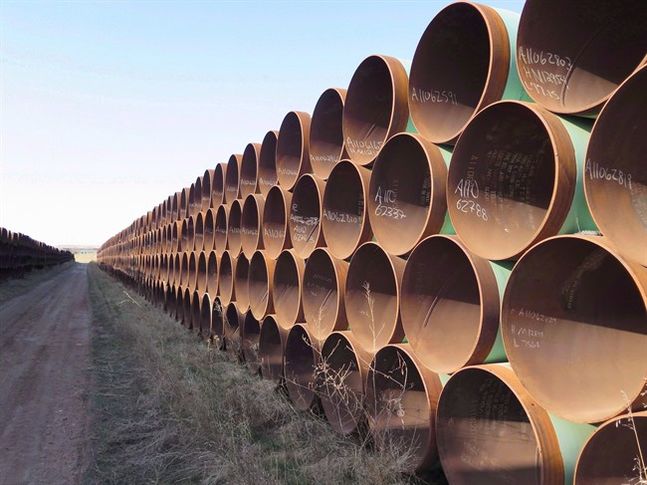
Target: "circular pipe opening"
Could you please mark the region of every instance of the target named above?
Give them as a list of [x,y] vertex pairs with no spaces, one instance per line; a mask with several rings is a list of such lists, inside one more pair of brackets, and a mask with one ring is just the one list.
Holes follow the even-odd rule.
[[404,269],[405,261],[399,258],[388,255],[377,243],[367,242],[358,248],[349,265],[344,295],[344,299],[348,324],[359,344],[368,351],[375,352],[387,344],[401,342],[404,336],[399,314],[400,285]]
[[290,328],[298,321],[303,321],[303,314],[301,300],[303,276],[305,264],[304,260],[296,256],[293,250],[284,250],[277,259],[273,279],[273,303],[278,323],[285,328]]
[[188,274],[186,284],[189,290],[192,292],[196,290],[197,274],[197,252],[191,251],[189,255],[188,266]]
[[192,330],[200,334],[201,330],[201,300],[200,296],[197,291],[194,291],[192,295],[191,302],[191,314]]
[[221,302],[220,297],[215,297],[213,301],[211,323],[212,321],[212,337],[217,337],[221,338],[224,337],[224,308]]
[[194,244],[195,250],[199,251],[204,249],[204,213],[199,211],[195,217],[194,236]]
[[264,246],[270,258],[276,259],[283,250],[292,246],[288,229],[288,216],[292,198],[291,193],[278,186],[274,186],[269,191],[264,205],[262,221],[263,239]]
[[647,166],[644,162],[644,155],[647,151],[647,121],[644,115],[645,106],[647,106],[647,67],[643,67],[620,87],[603,108],[593,128],[587,151],[584,178],[584,185],[587,202],[597,226],[601,229],[602,233],[614,242],[621,253],[647,267]]
[[366,205],[370,175],[370,171],[347,160],[341,160],[331,171],[325,187],[323,199],[323,207],[322,232],[332,254],[339,259],[345,259],[350,258],[357,247],[371,238],[372,234],[370,225],[367,215]]
[[227,168],[228,164],[224,163],[220,163],[216,165],[214,172],[213,187],[211,199],[211,207],[217,207],[225,203],[225,183]]
[[236,257],[241,253],[242,245],[241,231],[242,211],[240,201],[237,199],[232,202],[230,206],[227,221],[228,223],[227,238],[228,249],[232,257]]
[[303,278],[303,284],[302,301],[304,317],[314,338],[324,340],[332,332],[336,330],[344,330],[348,328],[343,295],[348,265],[345,261],[335,259],[326,248],[317,248],[306,262]]
[[201,293],[206,292],[207,288],[207,281],[208,276],[207,267],[207,255],[204,251],[200,251],[197,262],[196,285],[196,290]]
[[205,251],[210,251],[216,248],[214,247],[214,243],[215,217],[216,209],[208,208],[204,214],[203,235],[203,245]]
[[225,312],[224,325],[226,348],[227,351],[237,356],[243,355],[240,353],[241,349],[240,328],[243,322],[243,316],[235,302],[230,302],[227,306]]
[[278,135],[278,131],[269,131],[265,136],[261,145],[259,154],[258,173],[258,187],[261,194],[267,196],[269,191],[273,186],[278,184],[278,178],[276,168],[276,150]]
[[548,414],[530,398],[510,369],[495,365],[464,368],[453,375],[445,385],[439,399],[436,420],[436,436],[439,454],[446,477],[450,483],[488,484],[497,483],[534,484],[563,483],[564,473],[559,445]]
[[357,68],[350,82],[343,112],[343,131],[346,151],[352,160],[362,166],[371,164],[390,135],[406,130],[409,115],[407,101],[407,74],[400,61],[392,57],[372,55],[365,59]]
[[573,199],[577,171],[572,143],[566,130],[556,116],[537,106],[520,102],[502,101],[483,109],[469,123],[455,147],[452,157],[448,176],[447,197],[448,209],[455,231],[473,253],[490,260],[516,259],[534,243],[558,233],[564,223]]
[[229,157],[225,174],[224,199],[224,203],[231,204],[240,197],[240,171],[242,160],[242,155],[238,154],[234,154]]
[[188,218],[184,218],[181,224],[180,239],[179,244],[178,251],[187,251],[189,248],[189,230],[188,226],[189,222]]
[[259,320],[263,319],[266,315],[273,312],[272,289],[275,261],[268,258],[265,252],[260,250],[255,252],[250,261],[249,268],[248,289],[250,309],[255,318]]
[[345,158],[344,139],[342,125],[344,103],[346,96],[346,89],[330,88],[323,92],[316,104],[312,116],[310,134],[310,160],[314,174],[323,179],[327,179],[332,169],[339,160]]
[[188,216],[187,223],[187,244],[184,249],[188,251],[193,251],[195,248],[195,216]]
[[467,365],[483,363],[495,344],[499,323],[499,294],[496,279],[488,261],[470,253],[457,237],[439,236],[430,236],[417,245],[407,260],[403,277],[400,309],[403,327],[408,341],[416,355],[425,366],[438,373],[452,373]]
[[228,247],[227,237],[228,239],[228,221],[229,207],[223,204],[218,207],[216,214],[214,232],[214,244],[216,252],[220,257]]
[[241,227],[241,244],[244,255],[249,259],[257,249],[263,249],[262,226],[263,222],[262,218],[265,200],[263,196],[255,194],[250,194],[245,198],[242,210]]
[[173,260],[174,261],[173,268],[173,278],[172,283],[175,285],[180,285],[181,283],[181,276],[182,272],[180,255],[177,252]]
[[[187,201],[188,209],[188,216],[193,216],[196,212],[196,197],[201,198],[201,194],[196,194],[196,186],[195,182],[191,184],[189,189],[188,202]],[[150,225],[150,221],[148,221],[146,226]]]
[[171,216],[173,222],[179,220],[181,217],[180,213],[181,209],[181,196],[182,192],[176,192],[172,197],[172,208],[171,212],[172,212]]
[[297,323],[289,332],[286,343],[284,358],[284,371],[286,387],[289,397],[296,409],[305,411],[312,408],[316,401],[316,395],[314,391],[315,376],[318,371],[319,355],[319,349],[316,341],[311,338],[305,325]]
[[183,324],[184,318],[183,314],[184,308],[184,291],[181,286],[177,288],[176,297],[175,314],[175,318],[179,323]]
[[366,389],[366,401],[371,433],[378,447],[384,449],[407,449],[411,454],[410,463],[417,470],[424,470],[432,468],[438,460],[435,436],[435,416],[438,399],[442,386],[438,375],[425,369],[421,363],[417,362],[408,346],[404,345],[388,345],[377,352],[368,370]]
[[261,373],[263,378],[277,382],[281,381],[283,374],[283,351],[287,337],[287,331],[279,327],[273,315],[268,315],[263,321],[260,332],[259,341],[259,355],[261,363]]
[[261,362],[259,354],[259,343],[261,327],[259,321],[248,311],[245,315],[241,331],[242,337],[242,353],[246,364],[252,373],[256,374],[260,371]]
[[417,135],[402,133],[392,137],[386,144],[376,160],[371,175],[368,193],[368,215],[374,235],[386,251],[395,255],[405,255],[425,236],[439,232],[443,226],[447,212],[446,191],[447,170],[439,149]]
[[205,211],[211,207],[211,203],[213,183],[215,173],[215,169],[206,169],[203,175],[202,180],[202,191],[201,210]]
[[356,432],[363,428],[366,423],[366,416],[364,407],[365,387],[366,378],[371,356],[360,349],[350,332],[333,332],[324,342],[321,353],[321,362],[315,374],[315,384],[317,394],[320,398],[325,415],[332,428],[339,433],[346,435]]
[[192,186],[194,188],[192,198],[190,192],[190,207],[191,215],[195,215],[201,210],[202,200],[202,178],[200,175],[196,180]]
[[219,273],[218,270],[218,260],[217,255],[215,251],[209,251],[207,260],[206,281],[206,286],[205,291],[209,292],[213,298],[216,296],[218,292]]
[[287,190],[292,189],[299,178],[303,174],[311,171],[309,149],[310,119],[310,115],[304,112],[290,111],[284,118],[281,125],[276,146],[276,168],[278,183]]
[[321,226],[322,205],[325,186],[324,181],[310,174],[302,175],[294,188],[290,209],[290,213],[288,221],[288,227],[293,248],[298,256],[305,259],[317,248],[325,244]]
[[193,293],[186,287],[184,291],[183,304],[183,310],[182,314],[183,316],[182,325],[190,330],[192,327],[192,299]]
[[236,300],[239,310],[243,313],[247,311],[249,307],[249,294],[248,287],[249,265],[249,261],[246,256],[241,254],[237,259],[235,270],[234,281]]
[[213,310],[212,311],[211,298],[207,293],[202,296],[200,307],[200,317],[199,315],[200,328],[199,333],[203,339],[208,339],[211,334],[211,322]]
[[220,301],[222,305],[227,305],[235,298],[234,287],[234,275],[236,263],[236,259],[232,257],[229,251],[225,251],[222,256],[220,261],[219,284]]
[[647,270],[623,260],[598,237],[561,236],[539,243],[522,256],[510,275],[502,304],[501,329],[507,355],[520,380],[537,401],[550,412],[573,422],[600,422],[615,416],[630,406],[635,410],[647,403],[647,394],[640,396],[647,389],[645,351],[647,344]]
[[642,0],[627,0],[612,2],[563,3],[558,0],[528,0],[525,4],[521,16],[517,38],[517,64],[519,76],[526,90],[534,100],[554,112],[566,114],[595,114],[617,87],[640,65],[647,59],[647,38],[644,33],[647,22],[647,10]]
[[[640,412],[621,416],[613,419],[600,426],[589,439],[582,450],[577,462],[574,481],[575,485],[597,484],[602,485],[613,485],[623,483],[631,483],[627,477],[635,477],[635,483],[639,483],[639,479],[645,476],[645,462],[639,458],[647,456],[647,446],[645,442],[647,435],[647,412]],[[642,473],[637,471],[636,466],[643,467]]]
[[188,270],[189,272],[189,254],[185,251],[182,255],[180,266],[180,277],[179,284],[184,287],[186,287],[189,279]]
[[255,194],[258,190],[258,167],[261,144],[255,143],[249,143],[245,149],[242,156],[240,178],[240,194],[243,199],[250,194]]
[[484,107],[501,98],[507,81],[510,59],[509,39],[505,25],[497,12],[490,7],[468,2],[456,2],[444,8],[433,18],[420,39],[413,58],[409,81],[409,106],[412,119],[419,133],[430,141],[440,144],[454,143],[472,116]]

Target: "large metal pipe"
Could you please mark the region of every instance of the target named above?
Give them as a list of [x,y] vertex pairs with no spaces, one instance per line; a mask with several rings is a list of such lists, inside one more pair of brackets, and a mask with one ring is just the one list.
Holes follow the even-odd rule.
[[537,105],[523,102],[499,101],[482,110],[471,120],[456,145],[452,155],[448,178],[447,196],[449,213],[456,232],[471,251],[486,259],[497,260],[516,259],[529,247],[545,238],[561,233],[572,233],[584,230],[596,230],[584,198],[582,183],[585,150],[589,135],[589,125],[585,122],[573,122],[560,118]]
[[214,171],[213,186],[211,198],[211,207],[215,208],[222,204],[226,203],[225,196],[225,185],[227,168],[228,164],[226,163],[220,163],[216,165]]
[[225,176],[224,197],[224,202],[231,205],[236,199],[240,198],[240,171],[242,160],[242,154],[232,154],[229,159],[227,164],[227,168]]
[[519,76],[527,91],[534,100],[554,112],[566,114],[591,115],[597,113],[615,89],[639,66],[647,60],[647,37],[644,32],[647,21],[647,8],[643,0],[625,0],[610,2],[600,2],[592,0],[564,3],[557,0],[527,0],[522,11],[517,40],[517,57]]
[[276,170],[276,148],[278,136],[278,131],[269,131],[265,136],[261,145],[259,154],[258,173],[258,187],[261,194],[267,197],[269,192],[272,187],[278,184],[278,178]]
[[644,113],[647,102],[647,67],[643,67],[622,84],[605,105],[595,123],[587,149],[584,179],[584,187],[587,201],[593,218],[603,234],[609,238],[623,255],[647,267],[647,168],[644,155],[647,151],[647,118]]
[[588,440],[578,457],[574,481],[575,485],[615,485],[623,483],[632,484],[639,484],[647,482],[647,411],[621,415],[611,419],[599,427]]
[[189,252],[188,264],[188,268],[187,279],[185,283],[188,289],[192,292],[196,289],[197,275],[197,264],[198,252],[194,251]]
[[237,303],[232,301],[226,306],[224,317],[224,337],[226,350],[233,356],[238,359],[242,358],[240,329],[243,323],[244,316],[238,307]]
[[207,256],[209,254],[204,251],[195,252],[198,254],[197,260],[195,289],[202,295],[207,291],[208,275]]
[[409,80],[409,106],[413,123],[420,134],[432,142],[440,144],[454,144],[472,116],[486,106],[501,99],[521,99],[528,98],[519,80],[516,67],[516,36],[519,14],[471,2],[461,1],[450,4],[439,12],[428,25],[417,46],[412,63]]
[[301,300],[303,281],[303,277],[305,266],[305,261],[297,256],[294,250],[284,250],[279,256],[276,261],[272,284],[273,288],[272,297],[277,322],[284,328],[291,328],[295,323],[304,321],[304,315]]
[[204,249],[204,212],[199,212],[195,215],[194,228],[194,246],[195,250],[200,251]]
[[245,199],[242,206],[241,225],[241,245],[243,254],[249,259],[257,249],[263,249],[263,232],[262,230],[265,199],[262,195],[256,194],[249,194]]
[[215,227],[216,209],[212,208],[208,208],[204,213],[203,226],[203,244],[204,250],[208,252],[215,249],[214,243],[215,239],[215,235],[214,233]]
[[320,343],[309,334],[309,326],[302,324],[296,324],[290,329],[286,342],[284,356],[284,372],[285,382],[289,398],[296,409],[305,411],[311,409],[317,402],[317,396],[315,392],[315,376],[321,370],[319,365],[320,359]]
[[614,247],[602,238],[593,236],[558,236],[537,244],[522,256],[513,269],[503,299],[501,318],[501,329],[508,358],[519,378],[538,403],[552,413],[574,422],[599,422],[612,418],[627,409],[640,410],[647,404],[647,310],[647,269],[618,255]]
[[424,237],[440,232],[453,232],[447,218],[446,184],[447,170],[444,160],[438,148],[417,134],[399,133],[389,139],[376,159],[371,173],[368,197],[368,213],[372,230],[377,240],[388,253],[399,256],[406,254]]
[[275,264],[275,260],[271,259],[265,251],[257,250],[252,257],[249,264],[249,277],[248,281],[249,301],[251,311],[255,318],[261,320],[268,314],[273,313],[273,301],[272,294],[273,290],[272,286]]
[[213,310],[210,295],[206,293],[202,295],[200,306],[200,313],[198,317],[199,325],[199,332],[200,336],[204,339],[209,339],[211,335],[212,329],[212,316]]
[[182,254],[180,262],[180,274],[179,285],[186,288],[189,277],[189,253],[185,251]]
[[191,186],[189,194],[189,215],[196,216],[201,209],[202,201],[202,176],[198,176],[196,180]]
[[249,261],[245,255],[241,254],[237,258],[234,275],[234,291],[236,302],[241,313],[245,313],[249,308],[250,303],[248,286],[249,270]]
[[305,259],[318,247],[326,245],[321,227],[322,205],[325,182],[311,174],[303,174],[295,185],[290,208],[288,227],[293,248],[298,256]]
[[510,266],[488,261],[471,253],[456,236],[435,235],[425,239],[416,246],[407,260],[403,276],[400,304],[402,323],[406,337],[416,355],[425,366],[438,373],[452,373],[467,365],[507,361],[499,329],[500,303],[510,271]]
[[206,169],[202,177],[202,191],[201,210],[205,211],[212,207],[212,194],[214,182],[215,173],[215,169]]
[[269,315],[264,318],[261,328],[259,339],[259,355],[261,362],[261,374],[263,378],[274,381],[278,383],[282,380],[283,374],[283,360],[285,344],[287,337],[288,331],[280,327],[277,323],[273,315]]
[[184,288],[181,286],[177,286],[176,291],[176,303],[174,309],[175,310],[174,315],[175,320],[182,324],[184,319],[183,313],[184,311]]
[[344,291],[348,266],[345,261],[337,259],[325,248],[317,248],[306,261],[303,277],[302,301],[304,317],[314,338],[324,341],[331,332],[338,330],[346,330],[348,326],[344,304]]
[[184,289],[184,293],[182,301],[183,305],[182,318],[182,325],[188,329],[192,329],[192,305],[193,293],[188,287]]
[[292,247],[288,226],[288,221],[292,198],[292,194],[279,186],[274,186],[268,191],[263,210],[262,222],[263,240],[265,249],[271,258],[276,259],[283,250]]
[[221,304],[224,306],[228,305],[231,301],[235,299],[234,282],[234,276],[237,259],[231,256],[230,251],[225,251],[222,255],[220,260],[219,275],[219,292]]
[[214,227],[214,244],[216,252],[220,257],[228,248],[228,243],[227,239],[228,235],[228,224],[229,206],[222,204],[217,208]]
[[349,84],[343,112],[343,129],[345,148],[351,160],[363,166],[371,164],[389,137],[406,129],[409,117],[407,101],[407,87],[408,81],[406,69],[399,60],[389,56],[373,55],[363,60],[357,68]]
[[346,435],[360,431],[366,424],[366,416],[364,405],[366,379],[372,355],[364,350],[350,331],[332,332],[322,345],[321,358],[322,363],[315,375],[315,389],[320,399],[325,416],[333,429],[339,433]]
[[377,352],[369,368],[366,386],[366,401],[369,425],[374,440],[378,447],[384,449],[404,449],[411,457],[411,463],[416,471],[426,471],[436,466],[438,461],[435,432],[435,418],[437,405],[442,386],[439,376],[425,367],[417,358],[410,346],[406,344],[386,345]]
[[358,343],[369,352],[375,352],[387,344],[402,342],[404,335],[399,312],[400,289],[405,263],[403,259],[390,255],[377,243],[367,242],[358,248],[349,264],[344,294],[344,301],[348,323]]
[[243,200],[250,194],[254,194],[258,192],[258,167],[260,154],[261,144],[257,143],[249,143],[244,150],[242,157],[240,171],[240,196]]
[[222,303],[220,297],[214,297],[212,306],[211,329],[211,335],[214,340],[218,343],[222,344],[225,335],[224,320],[225,308]]
[[242,249],[241,227],[242,217],[242,207],[239,199],[235,199],[229,206],[229,212],[227,216],[227,244],[228,250],[231,254],[232,257],[238,257]]
[[191,327],[193,331],[199,335],[201,334],[201,324],[202,326],[201,317],[201,296],[197,290],[195,290],[192,295],[191,302],[190,313],[191,311]]
[[259,351],[259,344],[261,328],[260,322],[256,319],[250,311],[247,311],[244,317],[241,329],[241,350],[245,363],[252,373],[257,374],[260,372],[261,362]]
[[279,184],[287,190],[292,189],[301,175],[311,171],[309,148],[310,128],[310,116],[307,112],[291,111],[284,118],[281,125],[276,146],[276,171]]
[[368,188],[371,172],[367,169],[359,166],[348,160],[342,160],[335,165],[330,172],[325,187],[322,204],[323,208],[323,218],[321,222],[322,234],[332,254],[339,259],[346,259],[350,258],[359,245],[371,239],[372,233],[367,211]]
[[348,157],[344,145],[344,138],[342,126],[344,104],[347,90],[338,88],[329,88],[322,93],[312,113],[309,144],[310,148],[310,159],[313,173],[323,179],[327,179],[332,169],[338,161]]

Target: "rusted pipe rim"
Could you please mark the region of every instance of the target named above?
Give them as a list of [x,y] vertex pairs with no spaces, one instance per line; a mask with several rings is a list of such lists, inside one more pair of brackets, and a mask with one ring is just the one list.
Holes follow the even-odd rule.
[[636,469],[636,460],[640,455],[638,447],[642,447],[642,454],[643,458],[646,452],[644,438],[647,434],[647,411],[624,415],[614,418],[601,425],[588,440],[580,452],[576,467],[574,481],[574,485],[599,484],[630,483],[627,478],[634,476],[637,480],[639,476]]
[[188,278],[186,282],[188,288],[192,293],[196,289],[197,271],[197,260],[198,254],[196,251],[192,251],[189,253],[188,268]]
[[288,220],[288,226],[291,242],[297,255],[305,259],[318,247],[325,245],[323,234],[321,230],[321,221],[323,197],[325,182],[321,179],[311,174],[304,174],[299,179],[294,188]]
[[644,33],[647,22],[647,10],[642,0],[628,0],[613,2],[562,3],[557,0],[530,0],[525,3],[520,20],[517,38],[517,65],[520,78],[526,90],[535,101],[556,113],[588,115],[597,113],[618,85],[647,60],[647,40]]
[[263,240],[265,249],[271,258],[277,258],[282,250],[288,248],[292,247],[288,226],[289,211],[291,206],[292,194],[286,190],[278,186],[274,186],[268,192],[264,207],[262,220]]
[[203,234],[203,242],[204,250],[208,252],[215,249],[214,244],[214,237],[215,221],[216,209],[209,208],[205,211],[204,215]]
[[227,231],[227,239],[228,249],[232,257],[236,257],[241,253],[242,245],[241,233],[242,209],[240,201],[238,199],[231,202],[227,219],[228,226]]
[[283,353],[287,336],[287,330],[281,328],[277,323],[273,315],[267,315],[262,324],[259,339],[259,354],[261,362],[261,373],[263,378],[277,382],[281,381],[283,374]]
[[245,255],[241,254],[237,259],[234,277],[234,283],[236,299],[240,312],[245,313],[249,308],[249,294],[248,287],[249,265],[249,261]]
[[225,174],[224,197],[224,203],[231,204],[240,197],[240,169],[242,161],[242,155],[238,154],[234,154],[230,156],[227,164],[227,168]]
[[192,329],[192,298],[193,294],[188,288],[184,288],[183,305],[183,310],[182,314],[183,318],[182,322],[183,326],[188,329]]
[[220,257],[228,248],[228,244],[227,240],[228,234],[228,221],[229,207],[223,204],[217,208],[214,229],[214,244],[216,252]]
[[241,242],[242,250],[246,257],[250,259],[256,249],[263,249],[262,219],[265,200],[263,196],[258,194],[249,194],[245,199],[242,207],[241,226]]
[[220,338],[224,337],[225,330],[224,329],[224,314],[225,310],[220,298],[221,297],[215,297],[213,300],[211,321],[212,323],[211,336]]
[[368,370],[366,389],[366,401],[371,432],[377,446],[381,448],[396,449],[404,445],[412,455],[412,464],[416,470],[424,470],[432,468],[438,461],[435,433],[435,417],[438,399],[442,388],[441,382],[437,374],[426,369],[422,363],[417,360],[411,348],[406,344],[386,345],[377,352]]
[[462,1],[450,4],[438,13],[432,20],[421,37],[413,58],[409,81],[409,107],[412,119],[419,133],[427,139],[437,144],[454,144],[472,116],[483,108],[502,97],[508,77],[510,57],[509,37],[503,20],[493,8],[475,3]]
[[312,115],[310,134],[310,156],[311,164],[314,174],[323,179],[327,179],[332,169],[338,161],[346,157],[344,146],[344,139],[342,127],[343,109],[346,96],[346,89],[330,88],[323,92],[317,102]]
[[195,217],[194,230],[194,248],[199,251],[204,249],[204,212],[198,212]]
[[207,254],[203,251],[199,251],[197,258],[197,262],[196,281],[195,288],[201,295],[206,292],[207,286],[207,280],[208,276],[207,267]]
[[502,305],[501,328],[506,352],[510,362],[522,383],[539,403],[550,412],[574,422],[600,422],[617,415],[630,406],[636,411],[647,403],[647,362],[644,357],[647,346],[647,269],[621,258],[613,247],[602,238],[591,236],[558,236],[534,245],[515,265],[507,285]]
[[368,189],[370,176],[370,170],[359,166],[348,160],[343,160],[336,164],[330,173],[324,190],[323,205],[322,232],[332,254],[339,259],[345,259],[350,258],[357,247],[371,238],[372,234],[367,212]]
[[265,251],[257,250],[251,258],[249,266],[249,277],[248,281],[249,301],[251,311],[255,318],[261,320],[268,314],[273,313],[272,285],[275,265],[275,261],[268,257]]
[[205,290],[210,293],[211,297],[215,297],[218,293],[219,267],[217,255],[215,251],[209,251],[207,258],[206,283]]
[[225,251],[221,257],[219,272],[219,292],[221,304],[224,306],[228,305],[235,298],[234,285],[234,278],[236,262],[237,260],[231,256],[230,251]]
[[407,73],[400,61],[390,56],[373,55],[366,58],[357,68],[349,84],[343,115],[343,129],[345,148],[351,160],[363,166],[371,164],[387,139],[394,134],[406,130],[409,114],[407,100]]
[[348,324],[359,344],[368,351],[375,352],[388,343],[400,343],[404,336],[399,313],[400,286],[405,264],[404,260],[387,254],[377,243],[367,242],[358,248],[349,265],[344,294],[344,302]]
[[399,133],[389,139],[376,159],[371,175],[368,192],[368,215],[373,233],[384,249],[392,255],[406,255],[425,236],[439,232],[443,225],[447,211],[446,190],[447,170],[441,154],[437,147],[415,134]]
[[214,172],[213,186],[211,200],[211,207],[217,207],[225,203],[225,184],[227,168],[228,164],[224,163],[220,163],[216,165]]
[[211,201],[215,171],[214,169],[206,169],[203,175],[202,180],[202,191],[201,210],[205,211],[211,207]]
[[603,108],[593,128],[587,150],[584,178],[584,186],[587,202],[596,225],[601,229],[602,233],[614,242],[621,253],[647,267],[647,166],[644,162],[644,155],[647,150],[647,123],[644,112],[647,101],[647,67],[643,67],[620,86]]
[[345,261],[335,259],[327,248],[316,248],[306,262],[303,278],[302,302],[304,317],[310,328],[311,335],[320,340],[324,340],[332,332],[336,330],[344,330],[348,328],[344,303],[344,290],[348,265]]
[[448,176],[447,193],[448,210],[456,232],[470,250],[481,257],[492,260],[516,259],[534,243],[558,233],[564,223],[572,202],[576,183],[576,165],[573,147],[567,132],[557,116],[536,105],[513,101],[499,101],[480,111],[470,122],[459,139],[453,152]]
[[278,136],[278,131],[269,131],[265,136],[261,145],[259,154],[258,173],[258,187],[261,194],[267,196],[271,188],[278,183],[278,178],[276,170],[276,148]]
[[258,143],[249,143],[246,147],[243,153],[240,170],[240,193],[242,200],[249,195],[258,192],[258,167],[261,145]]
[[279,256],[276,262],[273,280],[273,290],[272,297],[277,321],[283,328],[290,328],[298,321],[303,321],[303,313],[301,299],[305,262],[295,254],[294,250],[284,250]]
[[296,324],[290,329],[286,342],[284,356],[284,373],[286,386],[289,397],[296,409],[307,410],[313,407],[317,397],[314,390],[315,376],[318,371],[318,364],[320,360],[320,343],[309,334],[307,326],[303,324]]
[[202,296],[200,306],[200,317],[199,315],[200,328],[199,332],[202,338],[209,338],[211,334],[211,330],[212,308],[211,299],[209,295],[205,293]]
[[309,139],[310,129],[310,116],[307,112],[291,111],[284,118],[281,125],[276,146],[276,170],[278,182],[281,186],[287,190],[292,189],[300,176],[310,171]]
[[439,399],[436,420],[436,436],[438,449],[443,469],[449,482],[459,484],[487,483],[544,484],[562,484],[564,479],[563,463],[556,435],[547,412],[533,400],[510,369],[499,364],[464,368],[453,374],[443,389]]
[[250,311],[247,311],[244,317],[241,329],[241,347],[243,356],[246,364],[251,371],[257,374],[260,369],[259,343],[261,327],[259,321],[254,317]]
[[365,352],[357,342],[351,332],[332,332],[322,345],[321,358],[322,362],[315,374],[315,389],[321,400],[322,407],[329,423],[336,432],[346,435],[356,432],[365,424],[366,419],[364,407],[365,385],[371,354]]
[[452,373],[467,365],[483,363],[495,343],[499,322],[499,311],[500,299],[496,279],[489,261],[472,254],[456,236],[435,235],[425,239],[416,246],[407,260],[402,283],[400,309],[404,332],[413,350],[424,365],[437,373]]

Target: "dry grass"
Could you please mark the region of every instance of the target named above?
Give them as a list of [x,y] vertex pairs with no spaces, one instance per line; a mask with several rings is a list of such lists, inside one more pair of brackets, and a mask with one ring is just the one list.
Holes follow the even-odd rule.
[[40,283],[47,280],[68,268],[74,263],[67,262],[62,264],[40,269],[35,269],[22,274],[21,276],[15,276],[4,280],[0,280],[0,305],[17,296],[21,295]]
[[93,373],[96,389],[93,400],[96,415],[93,440],[93,464],[84,478],[87,483],[161,483],[180,482],[203,483],[367,483],[376,484],[409,482],[398,456],[390,452],[375,453],[358,441],[335,434],[323,420],[313,414],[297,412],[271,382],[260,380],[226,354],[203,344],[160,310],[152,306],[92,264],[89,268],[90,294],[94,318],[93,351]]

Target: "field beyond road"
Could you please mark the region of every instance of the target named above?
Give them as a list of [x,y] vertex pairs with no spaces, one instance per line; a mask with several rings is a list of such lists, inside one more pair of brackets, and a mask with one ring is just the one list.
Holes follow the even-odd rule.
[[261,380],[226,354],[204,344],[160,310],[96,266],[72,263],[64,267],[0,284],[0,356],[3,370],[0,382],[0,484],[41,483],[172,483],[184,481],[195,483],[405,483],[414,480],[402,474],[407,468],[409,457],[406,451],[393,449],[378,454],[358,440],[340,437],[316,414],[297,412],[272,383]]

